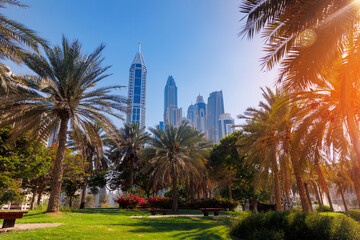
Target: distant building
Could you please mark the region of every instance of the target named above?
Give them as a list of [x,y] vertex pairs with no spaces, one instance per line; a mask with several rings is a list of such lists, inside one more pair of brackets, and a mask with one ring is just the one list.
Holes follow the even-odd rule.
[[178,108],[177,101],[177,87],[174,78],[171,76],[169,76],[164,90],[164,126],[169,125],[176,126],[177,123],[181,121],[182,117],[182,109]]
[[208,140],[214,142],[214,143],[218,143],[221,137],[220,136],[219,126],[218,121],[220,117],[221,114],[224,114],[224,107],[223,96],[222,91],[217,91],[210,93],[210,94],[208,98],[207,111],[207,126]]
[[196,103],[194,105],[194,117],[195,117],[194,121],[195,127],[198,131],[203,133],[206,134],[207,132],[207,127],[206,116],[207,118],[206,104],[204,101],[203,97],[199,95],[196,99]]
[[129,105],[129,111],[126,121],[131,123],[135,122],[140,123],[141,127],[145,126],[146,101],[146,92],[147,72],[147,68],[143,56],[141,52],[141,45],[139,42],[139,48],[137,53],[130,67],[129,74],[128,98],[130,102]]
[[219,138],[221,139],[227,135],[232,133],[235,129],[234,128],[234,120],[229,113],[224,113],[226,114],[221,114],[218,121],[219,134]]

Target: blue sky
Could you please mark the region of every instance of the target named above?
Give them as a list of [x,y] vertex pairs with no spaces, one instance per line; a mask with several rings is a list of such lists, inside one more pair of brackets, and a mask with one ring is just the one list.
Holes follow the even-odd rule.
[[[142,42],[142,50],[148,70],[146,126],[155,126],[163,118],[164,94],[164,89],[168,75],[173,75],[178,88],[178,105],[183,108],[184,116],[189,105],[195,102],[196,96],[200,93],[206,101],[211,91],[223,90],[225,108],[225,112],[231,113],[234,118],[243,112],[247,107],[256,106],[261,98],[261,92],[260,87],[273,86],[276,75],[272,72],[262,72],[259,66],[259,60],[263,54],[262,50],[263,46],[262,41],[258,38],[251,40],[237,36],[243,24],[240,20],[243,16],[238,9],[242,0],[102,0],[63,0],[59,1],[39,0],[27,0],[28,9],[12,8],[3,10],[4,14],[11,18],[21,22],[36,31],[44,38],[54,45],[60,44],[63,33],[68,39],[79,39],[85,52],[93,51],[99,44],[104,43],[106,47],[103,53],[105,60],[104,64],[112,66],[109,71],[113,75],[103,81],[102,85],[127,85],[130,65],[138,48],[138,43]],[[27,71],[23,67],[9,64],[15,73],[22,73]],[[116,92],[127,97],[127,88]],[[122,122],[118,121],[119,127]]]

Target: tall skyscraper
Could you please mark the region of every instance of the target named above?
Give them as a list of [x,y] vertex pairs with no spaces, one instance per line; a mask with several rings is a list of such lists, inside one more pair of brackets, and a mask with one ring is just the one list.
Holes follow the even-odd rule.
[[139,42],[139,48],[132,63],[130,67],[129,74],[128,98],[130,102],[129,105],[129,112],[127,115],[127,122],[131,122],[131,123],[135,122],[140,123],[141,127],[145,126],[146,101],[146,92],[147,72],[147,68],[145,63],[144,58],[141,52],[141,45]]
[[178,108],[177,101],[177,89],[175,81],[173,77],[169,76],[167,80],[167,81],[164,92],[164,124],[167,125],[171,125],[175,126],[182,118],[182,109]]
[[235,130],[234,127],[234,120],[229,113],[224,113],[226,114],[221,114],[218,121],[219,133],[220,139],[224,137],[229,134],[230,134]]
[[220,139],[220,135],[218,122],[220,115],[224,113],[224,107],[223,96],[222,91],[217,91],[210,93],[210,94],[208,98],[207,111],[207,124],[208,140],[212,141],[213,142],[218,143]]

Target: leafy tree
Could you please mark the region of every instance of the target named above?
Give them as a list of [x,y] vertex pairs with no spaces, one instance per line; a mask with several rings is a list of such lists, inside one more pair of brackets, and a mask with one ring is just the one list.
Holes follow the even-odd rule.
[[[225,195],[229,197],[229,199],[235,198],[237,200],[242,200],[254,198],[255,196],[253,180],[256,169],[252,166],[245,163],[244,159],[246,155],[239,155],[239,150],[241,146],[237,144],[238,140],[243,133],[240,131],[236,131],[231,134],[221,139],[219,144],[214,146],[210,154],[208,165],[211,167],[211,175],[215,178],[222,188],[222,192],[226,192]],[[234,197],[233,195],[234,189],[236,193]]]
[[183,122],[178,128],[171,125],[167,125],[165,130],[159,127],[155,128],[150,128],[150,130],[154,135],[148,147],[144,149],[141,156],[143,160],[147,164],[144,170],[154,176],[155,179],[169,180],[171,181],[173,194],[172,195],[173,200],[172,209],[173,211],[177,211],[178,207],[178,182],[190,175],[189,173],[193,173],[199,176],[206,171],[206,157],[208,154],[209,143],[204,139],[202,134],[188,126],[186,122]]
[[89,140],[95,132],[91,126],[95,123],[112,137],[115,133],[113,125],[107,115],[111,115],[121,119],[117,111],[124,112],[126,100],[121,96],[110,95],[110,91],[118,87],[108,87],[94,88],[97,83],[109,75],[103,73],[109,68],[100,66],[102,62],[101,53],[105,46],[102,45],[92,53],[84,56],[81,51],[81,45],[77,40],[71,43],[63,36],[62,46],[46,49],[45,57],[36,53],[28,54],[24,61],[27,66],[37,74],[37,76],[24,76],[23,80],[29,88],[26,94],[8,96],[0,100],[1,122],[0,127],[13,123],[19,123],[14,126],[13,138],[26,131],[31,130],[38,143],[45,137],[59,129],[57,140],[57,154],[52,179],[51,191],[47,212],[58,212],[63,172],[63,166],[68,127],[74,130],[82,129]]

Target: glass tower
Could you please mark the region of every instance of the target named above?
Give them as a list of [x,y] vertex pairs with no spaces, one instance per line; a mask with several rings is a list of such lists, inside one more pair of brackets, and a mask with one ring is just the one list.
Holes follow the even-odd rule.
[[141,52],[141,45],[139,42],[139,48],[132,63],[130,67],[129,74],[128,98],[129,100],[129,111],[126,121],[131,123],[135,122],[140,123],[141,127],[145,126],[146,99],[146,90],[147,72],[147,68],[143,56]]
[[167,81],[164,92],[164,124],[167,125],[171,125],[175,126],[177,123],[181,121],[182,117],[182,109],[178,108],[177,101],[177,87],[173,77],[170,75],[167,80]]
[[213,142],[218,143],[220,139],[220,133],[218,121],[221,114],[224,114],[224,107],[223,96],[222,91],[217,91],[210,93],[210,94],[208,98],[207,111],[207,122],[208,136],[208,140],[212,141]]

